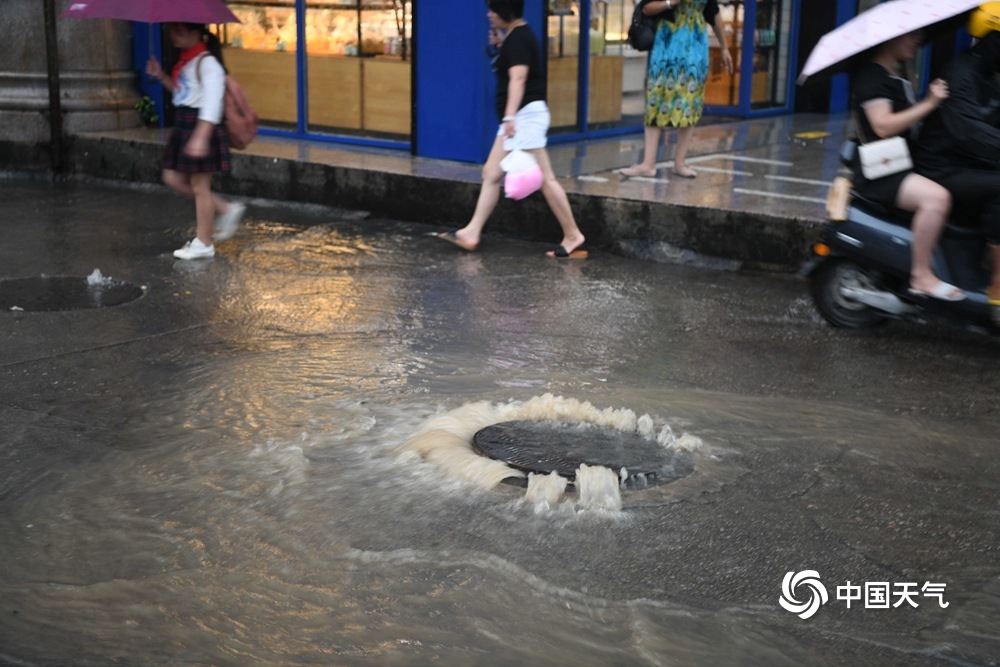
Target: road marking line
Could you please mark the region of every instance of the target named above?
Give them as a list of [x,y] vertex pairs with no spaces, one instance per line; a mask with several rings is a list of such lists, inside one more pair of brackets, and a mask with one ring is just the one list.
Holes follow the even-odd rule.
[[781,194],[763,191],[752,190],[739,188],[734,188],[733,193],[774,198],[787,199],[821,204],[826,205],[826,199]]
[[830,182],[818,180],[774,175],[765,175],[765,178],[775,180],[804,184],[824,186],[829,186]]
[[[714,173],[720,173],[747,176],[753,176],[754,174],[750,172],[743,171],[708,167],[704,166],[699,166],[699,170]],[[656,169],[666,169],[674,167],[674,161],[656,164]],[[687,160],[689,163],[695,160]],[[676,177],[680,179],[685,177]]]
[[592,182],[604,183],[609,181],[609,179],[604,177],[584,175],[577,176],[577,180],[583,181]]
[[752,172],[738,170],[714,168],[701,165],[699,165],[698,170],[699,171],[714,173],[728,174],[744,176],[755,176]]
[[731,154],[712,154],[691,158],[686,161],[689,163],[694,163],[717,159],[722,160],[741,161],[751,163],[756,163],[790,167],[795,166],[793,162],[757,158],[753,158]]

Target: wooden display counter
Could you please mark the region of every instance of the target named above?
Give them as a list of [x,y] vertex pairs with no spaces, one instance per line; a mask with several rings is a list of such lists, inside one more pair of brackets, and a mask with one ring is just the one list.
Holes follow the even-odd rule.
[[[723,70],[718,47],[712,46],[710,50],[710,73],[706,86],[704,104],[724,106],[738,106],[740,102],[740,74],[738,66],[734,74],[730,75]],[[751,87],[751,104],[766,104],[772,102],[770,98],[770,74],[766,71],[753,72]],[[731,47],[731,53],[734,59],[734,63],[739,63],[738,54]]]
[[[615,122],[621,120],[622,110],[623,80],[624,57],[620,56],[590,56],[588,106],[590,123]],[[548,95],[547,101],[552,117],[551,127],[562,127],[576,125],[577,121],[578,75],[578,59],[575,57],[549,58],[547,83]]]
[[[707,81],[704,102],[709,105],[730,106],[738,106],[740,91],[740,74],[729,75],[724,73],[716,75],[711,75]],[[751,87],[751,104],[765,104],[771,102],[770,95],[770,75],[766,72],[754,72]]]
[[285,123],[295,123],[297,119],[297,92],[295,54],[286,52],[272,52],[225,48],[222,55],[228,72],[240,83],[249,101],[263,122],[270,121]]
[[380,132],[409,135],[411,131],[411,109],[412,105],[411,82],[411,63],[402,61],[397,58],[385,58],[377,57],[373,59],[363,59],[363,86],[362,90],[363,110],[363,118],[362,129]]
[[362,129],[362,59],[332,56],[309,56],[307,60],[308,74],[308,112],[310,125],[358,130]]
[[[311,127],[368,131],[408,135],[411,130],[411,63],[393,57],[364,58],[327,55],[316,55],[307,57],[309,123]],[[274,52],[226,48],[223,54],[228,70],[241,84],[262,122],[297,123],[296,55],[291,52]]]

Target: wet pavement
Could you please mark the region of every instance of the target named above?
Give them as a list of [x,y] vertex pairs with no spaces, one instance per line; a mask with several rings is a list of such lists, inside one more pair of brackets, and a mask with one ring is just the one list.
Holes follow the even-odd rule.
[[[698,172],[697,179],[670,178],[674,144],[662,151],[657,176],[650,178],[623,178],[617,171],[638,161],[642,154],[642,134],[562,144],[556,136],[550,148],[554,168],[570,197],[577,221],[593,246],[627,256],[674,262],[690,253],[748,265],[793,270],[807,255],[817,227],[824,219],[824,202],[829,183],[841,172],[837,154],[848,120],[842,115],[798,114],[751,120],[708,119],[695,130],[688,161]],[[234,154],[233,171],[218,183],[223,191],[245,198],[263,198],[364,209],[377,216],[409,220],[451,228],[464,225],[473,210],[478,192],[480,165],[419,158],[400,152],[261,137],[244,152]],[[72,142],[70,163],[75,174],[157,184],[165,132],[139,129],[130,131],[81,134]],[[550,242],[558,240],[558,227],[540,194],[519,202],[502,201],[487,227],[487,234]]]
[[[637,261],[606,253],[570,263],[546,259],[544,243],[495,236],[475,255],[428,237],[439,227],[367,216],[363,211],[256,200],[241,231],[211,261],[178,262],[169,254],[192,232],[190,205],[155,186],[2,181],[0,278],[100,275],[143,287],[143,296],[120,306],[59,311],[7,310],[0,315],[0,660],[4,665],[414,665],[730,665],[991,665],[1000,653],[1000,568],[996,440],[1000,349],[995,341],[939,325],[892,324],[861,334],[832,329],[816,317],[803,282],[791,276]],[[503,484],[486,489],[403,447],[433,419],[471,425],[482,417],[616,419],[685,453],[694,471],[674,483],[623,492],[620,512],[590,508],[573,492],[548,507],[526,501],[524,488]],[[829,599],[805,621],[779,605],[785,573],[815,571]],[[815,577],[787,591],[792,603],[819,599]]]

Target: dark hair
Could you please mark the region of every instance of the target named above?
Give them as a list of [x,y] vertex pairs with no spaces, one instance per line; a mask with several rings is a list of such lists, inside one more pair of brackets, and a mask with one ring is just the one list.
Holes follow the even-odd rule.
[[224,70],[226,69],[223,59],[221,42],[217,36],[209,30],[206,24],[196,23],[181,23],[187,30],[199,32],[203,41],[205,41],[209,53],[222,65]]
[[487,0],[487,5],[490,10],[502,18],[504,21],[509,22],[523,17],[524,7],[524,0]]

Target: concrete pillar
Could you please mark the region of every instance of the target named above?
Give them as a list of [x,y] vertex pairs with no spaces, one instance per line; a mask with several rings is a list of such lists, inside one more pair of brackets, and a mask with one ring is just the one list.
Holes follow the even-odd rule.
[[[131,56],[131,24],[125,21],[58,19],[57,26],[64,133],[121,129],[140,126],[141,120],[133,107],[138,98]],[[0,48],[0,142],[31,143],[48,143],[50,138],[48,114],[49,100],[43,3],[38,0],[0,0],[0,38],[4,44]],[[57,13],[61,13],[73,0],[56,0]]]

